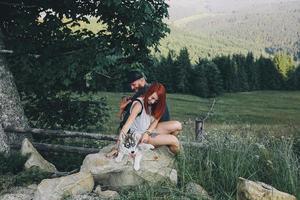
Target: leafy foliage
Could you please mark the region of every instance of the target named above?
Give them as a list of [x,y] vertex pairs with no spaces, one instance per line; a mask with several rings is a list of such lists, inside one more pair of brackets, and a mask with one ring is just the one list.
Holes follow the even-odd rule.
[[281,74],[282,74],[284,78],[287,78],[288,74],[292,71],[294,70],[295,66],[293,62],[293,61],[292,57],[286,54],[280,53],[279,53],[275,55],[273,60],[276,66],[279,70]]
[[105,122],[107,121],[109,114],[109,109],[105,97],[94,101],[92,94],[86,95],[76,95],[71,96],[71,93],[66,92],[55,96],[49,96],[46,98],[38,98],[27,96],[26,100],[24,98],[25,104],[24,110],[29,119],[32,127],[38,127],[48,129],[80,130],[87,131],[95,131],[103,130]]

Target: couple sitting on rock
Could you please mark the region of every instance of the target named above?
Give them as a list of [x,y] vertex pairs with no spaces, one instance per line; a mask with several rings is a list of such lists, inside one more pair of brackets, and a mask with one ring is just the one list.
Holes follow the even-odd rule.
[[[124,123],[121,125],[119,139],[123,136],[125,137],[128,133],[141,134],[141,143],[147,143],[156,147],[164,145],[167,145],[172,153],[177,154],[180,147],[177,135],[182,128],[181,123],[177,121],[170,121],[169,112],[166,103],[166,92],[165,88],[162,84],[158,83],[149,84],[146,82],[146,78],[142,72],[138,71],[130,71],[128,78],[128,82],[135,93],[132,97],[123,97],[120,103],[120,116],[125,117]],[[117,150],[114,150],[107,155],[110,156],[117,154]],[[128,113],[125,112],[129,109]],[[117,146],[119,145],[119,140]]]

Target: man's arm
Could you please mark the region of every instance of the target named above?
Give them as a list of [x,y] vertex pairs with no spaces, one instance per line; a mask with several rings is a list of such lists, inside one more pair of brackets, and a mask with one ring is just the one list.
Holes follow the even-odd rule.
[[125,96],[124,98],[123,96],[119,104],[119,111],[118,115],[120,118],[122,114],[127,105],[132,102],[131,97]]

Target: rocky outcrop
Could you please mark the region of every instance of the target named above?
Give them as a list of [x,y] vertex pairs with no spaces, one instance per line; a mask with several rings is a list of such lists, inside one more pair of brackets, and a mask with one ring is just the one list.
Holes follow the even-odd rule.
[[25,155],[29,156],[29,157],[25,164],[25,168],[28,169],[34,166],[38,167],[39,168],[44,171],[53,173],[57,171],[56,167],[51,163],[44,159],[39,153],[33,146],[27,138],[25,138],[22,143],[21,152],[21,154],[25,156]]
[[34,196],[34,200],[60,200],[64,197],[69,196],[73,196],[81,194],[88,193],[92,191],[94,186],[94,181],[92,176],[91,173],[87,172],[80,172],[78,173],[63,177],[51,179],[44,179],[38,186]]
[[203,187],[193,182],[189,182],[186,186],[185,188],[186,194],[190,195],[197,198],[209,200],[213,200],[212,199],[207,192]]
[[133,186],[137,186],[145,182],[150,184],[154,184],[159,182],[163,180],[168,180],[176,184],[177,182],[177,172],[174,165],[174,156],[169,152],[168,148],[164,146],[156,149],[152,151],[147,151],[143,152],[143,157],[141,162],[141,166],[140,170],[136,171],[133,168],[133,159],[127,156],[125,156],[121,162],[116,162],[114,159],[105,157],[106,153],[110,151],[113,145],[110,145],[102,149],[101,149],[99,153],[87,155],[83,162],[81,168],[81,172],[90,172],[93,176],[96,183],[106,186],[113,189],[118,189]]
[[287,193],[282,192],[271,186],[261,182],[255,182],[239,177],[237,188],[237,200],[296,200],[296,197]]

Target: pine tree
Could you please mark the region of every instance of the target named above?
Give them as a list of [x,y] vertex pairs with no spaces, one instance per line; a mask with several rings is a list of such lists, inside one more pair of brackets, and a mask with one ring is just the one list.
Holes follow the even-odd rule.
[[202,63],[203,69],[204,67],[204,72],[206,76],[208,88],[208,96],[210,97],[214,97],[219,95],[222,94],[223,90],[223,84],[219,69],[218,68],[216,64],[211,61],[207,61],[209,62]]
[[249,89],[250,91],[259,89],[258,81],[258,77],[257,68],[255,64],[254,57],[252,52],[249,52],[246,57],[245,66],[245,71],[247,75]]
[[168,92],[174,92],[173,75],[176,70],[175,71],[174,62],[175,62],[174,59],[175,55],[174,51],[170,50],[167,56],[168,57],[162,57],[158,64],[157,63],[155,79],[156,80],[164,84]]
[[192,94],[202,97],[208,97],[209,94],[207,80],[205,72],[203,67],[204,66],[199,63],[195,65],[192,71],[192,73],[190,81],[191,81],[190,83],[191,87],[190,90]]
[[190,88],[189,81],[191,73],[191,64],[188,51],[187,48],[183,48],[182,50],[181,48],[179,55],[176,60],[175,63],[175,67],[173,71],[175,73],[173,74],[174,86],[175,92],[184,93],[188,93],[190,92],[189,89]]
[[256,61],[259,73],[259,81],[260,89],[265,90],[269,90],[282,89],[283,83],[283,78],[277,67],[276,67],[274,63],[271,59],[265,58],[263,58],[262,56]]
[[287,88],[293,90],[300,90],[300,65],[298,65],[298,66],[294,71],[290,71],[290,73],[288,75],[287,84]]
[[237,72],[236,71],[237,79],[237,90],[240,91],[247,91],[249,90],[248,79],[245,68],[246,63],[246,59],[244,55],[240,54],[235,54],[232,59],[233,59],[234,62],[236,62]]
[[215,58],[211,61],[213,62],[217,65],[218,69],[219,69],[221,78],[222,78],[223,86],[224,91],[231,92],[233,87],[232,84],[232,79],[231,81],[233,74],[234,76],[234,71],[231,64],[231,60],[230,56],[220,56]]

